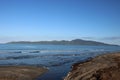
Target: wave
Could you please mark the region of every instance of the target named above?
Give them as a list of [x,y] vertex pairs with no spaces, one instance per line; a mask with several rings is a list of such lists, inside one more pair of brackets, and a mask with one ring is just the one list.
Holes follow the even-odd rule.
[[0,50],[0,53],[69,53],[70,51],[70,53],[74,52],[72,53],[81,52],[79,53],[83,52],[87,52],[85,53],[90,52],[100,52],[98,51],[102,52],[106,51],[110,51],[111,50],[99,49],[86,49],[82,50],[84,49],[71,50],[53,50],[45,49],[41,50],[37,49],[37,50],[32,49],[34,50],[30,50],[24,49],[26,50]]

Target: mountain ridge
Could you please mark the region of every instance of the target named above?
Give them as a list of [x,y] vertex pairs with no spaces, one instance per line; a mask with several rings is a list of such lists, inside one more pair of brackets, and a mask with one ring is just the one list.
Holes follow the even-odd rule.
[[109,44],[101,42],[94,41],[88,40],[79,39],[75,39],[70,41],[66,40],[63,40],[59,41],[55,40],[51,41],[33,41],[35,42],[29,41],[16,41],[5,43],[8,44],[47,44],[51,45],[49,44],[56,45],[95,45],[97,46],[102,45],[100,46],[104,45],[108,46],[106,45],[110,46],[108,45],[115,46],[119,46],[117,45]]

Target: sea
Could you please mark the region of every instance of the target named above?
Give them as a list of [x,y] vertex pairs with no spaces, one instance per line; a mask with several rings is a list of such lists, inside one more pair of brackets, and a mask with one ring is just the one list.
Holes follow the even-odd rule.
[[47,72],[41,76],[40,76],[35,80],[63,80],[64,78],[71,69],[71,67],[74,63],[81,62],[86,61],[84,60],[90,59],[94,57],[102,54],[106,54],[114,52],[120,52],[120,46],[102,46],[78,45],[49,45],[31,44],[0,44],[0,66],[15,65],[24,65],[42,67],[40,66],[47,68],[48,70],[48,72]]

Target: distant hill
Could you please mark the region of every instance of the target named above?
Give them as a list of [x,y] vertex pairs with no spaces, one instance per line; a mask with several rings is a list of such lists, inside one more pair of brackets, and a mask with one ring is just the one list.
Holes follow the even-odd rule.
[[[79,39],[75,39],[70,41],[65,40],[57,41],[58,40],[50,41],[37,41],[35,42],[25,41],[11,42],[6,43],[9,44],[46,44],[49,45],[47,44],[58,45],[97,45],[95,46],[106,45],[106,46],[111,44],[102,43],[102,42],[91,41]],[[115,45],[114,44],[114,46],[115,46]]]

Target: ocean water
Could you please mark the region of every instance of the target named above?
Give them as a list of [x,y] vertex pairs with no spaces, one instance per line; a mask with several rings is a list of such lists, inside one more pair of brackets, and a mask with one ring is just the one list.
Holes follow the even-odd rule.
[[71,68],[71,65],[74,63],[83,61],[89,58],[95,57],[95,56],[112,52],[118,52],[120,51],[120,47],[118,46],[88,46],[70,45],[48,45],[30,44],[0,44],[0,65],[26,65],[37,66],[41,66],[45,67],[49,69],[49,71],[43,75],[37,78],[36,80],[62,80],[64,78]]

